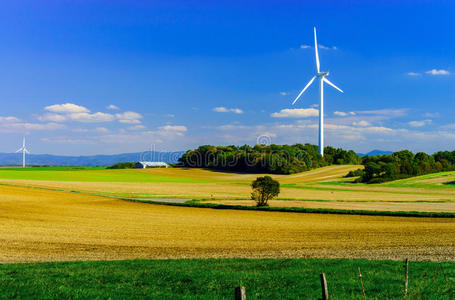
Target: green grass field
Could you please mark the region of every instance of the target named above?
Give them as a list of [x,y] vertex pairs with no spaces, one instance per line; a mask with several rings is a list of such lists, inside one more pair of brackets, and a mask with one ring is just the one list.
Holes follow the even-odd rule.
[[[246,286],[247,299],[317,299],[321,294],[319,274],[325,272],[327,279],[330,299],[363,299],[358,273],[358,266],[361,270],[367,299],[394,299],[403,298],[404,270],[402,261],[339,260],[315,259],[262,259],[258,260],[238,259],[189,259],[185,260],[146,260],[18,264],[0,265],[0,299],[24,298],[43,299],[144,299],[148,298],[171,299],[233,299],[235,286]],[[409,294],[403,299],[453,299],[455,295],[455,263],[409,262]]]
[[62,181],[93,182],[180,182],[193,183],[210,182],[210,180],[181,177],[162,176],[154,174],[139,172],[135,169],[107,169],[103,167],[33,167],[31,168],[0,168],[0,179],[31,180]]

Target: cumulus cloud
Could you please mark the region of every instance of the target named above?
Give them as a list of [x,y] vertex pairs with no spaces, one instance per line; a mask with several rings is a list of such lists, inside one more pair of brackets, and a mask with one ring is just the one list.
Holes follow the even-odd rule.
[[220,107],[216,107],[212,110],[216,112],[226,113],[231,112],[237,114],[243,114],[243,110],[242,110],[238,108],[232,108]]
[[140,119],[142,118],[142,115],[138,113],[130,111],[126,111],[128,112],[120,113],[116,114],[115,116],[118,120],[120,123],[131,124],[137,124],[141,123]]
[[372,124],[370,123],[369,122],[364,120],[361,120],[357,122],[358,121],[356,121],[352,123],[353,126],[357,126],[364,127],[369,126]]
[[18,122],[21,120],[17,118],[12,116],[4,117],[0,116],[0,123],[7,123]]
[[279,112],[272,113],[270,117],[279,118],[297,118],[314,117],[319,115],[319,111],[317,109],[311,108],[307,108],[309,109],[283,109]]
[[357,114],[354,112],[348,112],[336,111],[335,110],[334,115],[339,116],[344,116],[342,117],[350,115],[352,116]]
[[413,127],[422,127],[426,125],[428,125],[432,123],[432,120],[428,119],[426,120],[416,121],[412,121],[408,122],[409,125]]
[[106,107],[106,108],[110,110],[120,110],[120,108],[115,105],[111,104]]
[[167,126],[158,127],[162,130],[169,131],[174,131],[185,132],[187,131],[187,127],[186,126],[178,125],[165,125]]
[[281,94],[279,95],[285,96],[289,94],[288,92],[283,91],[279,93]]
[[307,49],[312,47],[309,45],[302,44],[301,46],[300,44],[300,49]]
[[150,133],[155,133],[160,135],[163,136],[183,136],[186,131],[187,131],[187,127],[182,125],[167,125],[159,127],[159,132],[152,132]]
[[446,70],[442,69],[436,70],[438,69],[434,69],[427,71],[424,73],[431,75],[450,75],[450,72]]
[[422,73],[412,72],[408,72],[407,75],[412,76],[420,76],[421,74]]
[[44,122],[48,121],[53,122],[63,122],[67,120],[67,119],[64,115],[52,113],[48,113],[42,116],[38,116],[38,120]]
[[88,123],[109,122],[114,120],[116,118],[111,114],[99,112],[93,114],[89,113],[81,112],[83,113],[73,113],[68,115],[68,118],[74,121]]
[[91,111],[86,108],[75,104],[70,103],[67,103],[63,104],[58,104],[47,106],[46,105],[45,110],[52,112],[61,113],[87,113]]

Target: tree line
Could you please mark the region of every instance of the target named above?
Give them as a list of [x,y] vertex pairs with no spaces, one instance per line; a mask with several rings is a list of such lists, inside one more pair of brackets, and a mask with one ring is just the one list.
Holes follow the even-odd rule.
[[194,167],[233,171],[256,173],[291,174],[305,171],[325,166],[336,164],[360,164],[361,158],[352,150],[348,151],[340,148],[326,147],[324,150],[324,156],[319,155],[318,150],[318,146],[309,144],[281,145],[272,144],[268,146],[264,145],[258,145],[252,146],[248,145],[238,146],[233,145],[227,146],[222,146],[204,145],[184,153],[180,160],[181,164],[185,167]]
[[455,151],[440,151],[430,155],[423,152],[419,152],[415,154],[408,150],[402,150],[389,155],[367,156],[362,158],[362,164],[365,168],[349,172],[347,177],[360,176],[354,181],[366,183],[378,183],[395,180],[444,171],[450,171],[455,170]]

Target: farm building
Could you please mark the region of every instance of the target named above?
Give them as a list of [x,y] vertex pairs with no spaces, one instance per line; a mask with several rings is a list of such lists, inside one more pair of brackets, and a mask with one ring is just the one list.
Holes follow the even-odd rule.
[[157,162],[143,161],[141,162],[137,162],[135,167],[138,168],[148,168],[163,167],[168,168],[169,166],[167,163],[163,162]]

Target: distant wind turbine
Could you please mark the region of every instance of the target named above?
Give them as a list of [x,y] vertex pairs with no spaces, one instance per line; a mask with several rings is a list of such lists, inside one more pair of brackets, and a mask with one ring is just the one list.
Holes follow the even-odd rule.
[[26,149],[25,142],[25,136],[23,139],[23,144],[21,148],[16,151],[16,153],[22,152],[22,167],[25,168],[25,159],[26,153],[31,153]]
[[324,153],[324,101],[323,96],[324,82],[330,85],[339,91],[343,93],[341,89],[336,86],[325,77],[329,75],[329,72],[320,72],[320,65],[319,61],[317,40],[316,33],[316,29],[314,26],[315,55],[316,59],[316,68],[317,72],[315,76],[310,80],[304,88],[295,99],[292,104],[293,106],[305,91],[313,82],[317,78],[319,78],[320,95],[319,114],[319,153],[322,157]]

